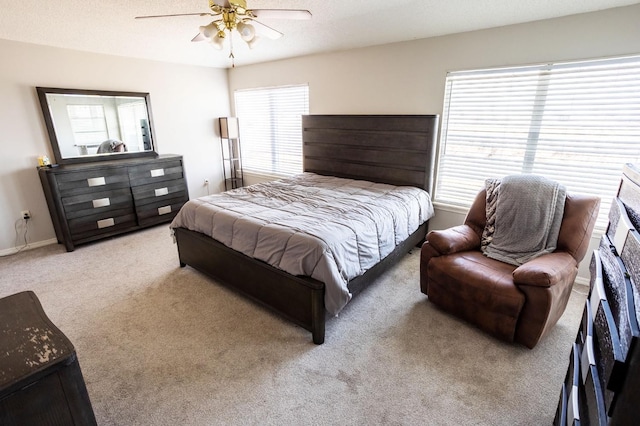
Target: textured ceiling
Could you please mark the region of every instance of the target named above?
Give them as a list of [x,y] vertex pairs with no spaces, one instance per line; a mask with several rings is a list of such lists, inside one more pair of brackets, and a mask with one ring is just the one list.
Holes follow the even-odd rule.
[[[263,9],[308,9],[314,15],[310,21],[263,19],[264,23],[284,33],[284,37],[277,40],[262,39],[252,51],[238,38],[233,42],[236,66],[309,54],[343,50],[488,28],[600,10],[639,3],[629,0],[350,0],[247,0],[248,8]],[[210,23],[215,18],[194,16],[136,20],[134,16],[205,12],[209,11],[207,0],[111,0],[107,1],[77,0],[36,1],[31,0],[2,0],[2,11],[0,15],[0,38],[11,40],[121,56],[225,68],[230,66],[228,43],[223,51],[214,50],[207,42],[194,43],[190,41],[198,32],[198,26]]]

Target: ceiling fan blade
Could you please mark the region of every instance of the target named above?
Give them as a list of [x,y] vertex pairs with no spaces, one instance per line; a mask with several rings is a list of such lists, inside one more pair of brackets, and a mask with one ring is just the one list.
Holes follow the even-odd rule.
[[303,20],[307,20],[311,19],[312,15],[308,10],[286,9],[253,9],[247,11],[247,14],[254,17],[262,19],[284,19]]
[[258,21],[251,19],[251,24],[255,24],[254,27],[257,34],[273,40],[277,39],[283,36],[283,33],[272,28]]
[[159,15],[137,16],[136,15],[135,19],[159,18],[167,17],[188,16],[215,16],[218,14],[215,14],[207,12],[204,12],[200,13],[191,13],[177,14]]

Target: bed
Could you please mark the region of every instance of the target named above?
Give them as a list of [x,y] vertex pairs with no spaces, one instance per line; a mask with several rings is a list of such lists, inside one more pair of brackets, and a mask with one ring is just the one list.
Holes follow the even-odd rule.
[[[373,182],[372,188],[389,186],[416,187],[431,191],[438,116],[431,115],[303,115],[303,174],[321,177]],[[172,224],[181,267],[188,265],[221,283],[240,292],[311,332],[313,343],[320,344],[324,343],[326,318],[336,313],[334,306],[325,305],[325,294],[329,295],[325,282],[308,275],[295,275],[235,250],[199,231],[180,223],[180,213]],[[420,243],[426,234],[428,218],[423,215],[423,221],[378,262],[363,273],[350,279],[346,284],[350,298],[359,293],[393,265],[412,248]],[[182,216],[187,216],[195,204],[204,202],[199,199],[183,207]]]

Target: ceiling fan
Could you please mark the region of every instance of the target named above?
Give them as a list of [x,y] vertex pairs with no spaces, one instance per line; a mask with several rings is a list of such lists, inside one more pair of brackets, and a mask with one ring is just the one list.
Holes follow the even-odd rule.
[[275,19],[285,19],[306,20],[311,19],[311,14],[308,10],[296,9],[248,9],[246,0],[230,0],[226,1],[216,0],[209,0],[210,12],[139,16],[134,19],[158,18],[182,16],[211,16],[219,18],[204,26],[199,26],[199,32],[191,41],[195,42],[202,41],[209,41],[216,49],[221,50],[224,46],[224,42],[228,34],[230,42],[230,57],[233,65],[234,58],[231,34],[233,30],[237,31],[242,39],[251,49],[261,36],[271,39],[277,39],[283,36],[282,33],[256,20],[256,18]]

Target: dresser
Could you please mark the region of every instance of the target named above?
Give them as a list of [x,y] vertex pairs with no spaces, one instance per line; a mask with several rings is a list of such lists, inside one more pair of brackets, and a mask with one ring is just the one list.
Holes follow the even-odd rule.
[[609,213],[609,222],[607,228],[591,258],[590,269],[591,274],[589,295],[586,301],[580,327],[570,353],[568,370],[561,388],[554,424],[559,425],[623,425],[638,424],[640,417],[640,298],[640,236],[637,231],[640,227],[640,169],[636,166],[628,164],[624,168],[619,188]]
[[0,400],[0,425],[7,426],[38,425],[96,425],[96,421],[76,352],[72,343],[48,318],[34,292],[26,291],[0,299]]
[[136,230],[153,225],[171,221],[189,197],[185,177],[182,157],[177,155],[162,155],[152,158],[111,161],[37,168],[55,230],[58,242],[63,243],[68,251],[73,251],[76,245],[93,241]]

